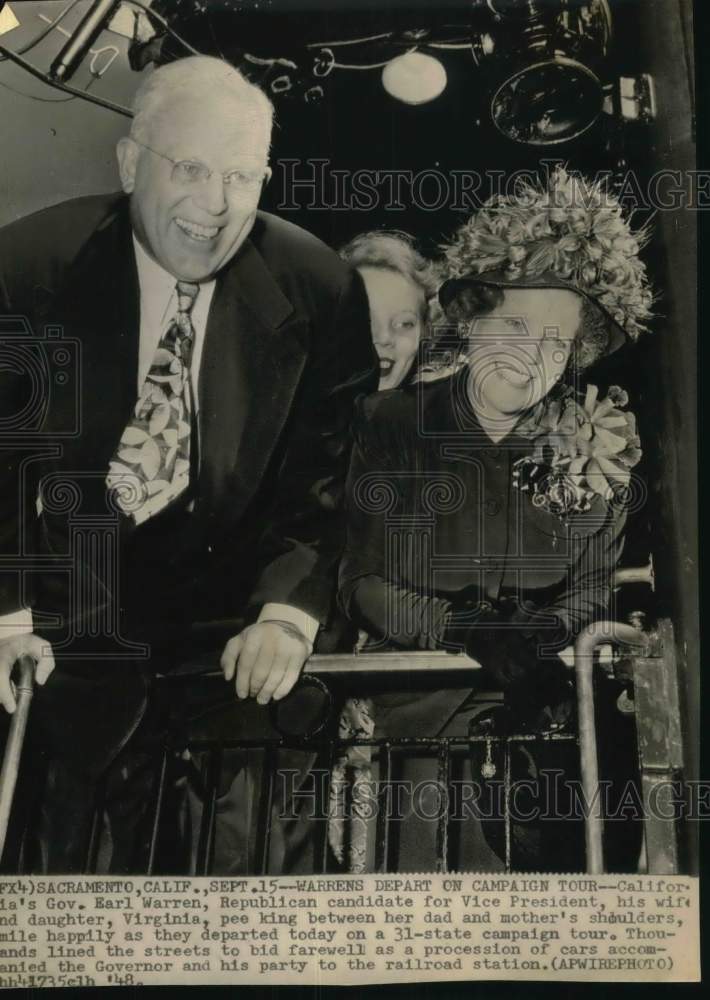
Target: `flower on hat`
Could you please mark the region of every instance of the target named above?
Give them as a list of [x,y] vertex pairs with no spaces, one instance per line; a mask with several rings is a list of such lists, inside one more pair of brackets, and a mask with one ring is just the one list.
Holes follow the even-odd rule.
[[630,483],[631,470],[641,459],[642,453],[634,414],[624,409],[628,404],[628,393],[618,386],[612,386],[604,399],[600,400],[597,386],[588,385],[583,403],[579,401],[573,389],[568,387],[555,397],[542,400],[518,427],[519,432],[533,441],[532,454],[514,465],[514,483],[520,490],[531,493],[533,505],[543,507],[563,518],[571,513],[588,510],[596,496],[607,502],[620,500]]
[[551,174],[546,188],[525,181],[519,183],[513,195],[496,195],[458,229],[449,244],[443,246],[449,276],[454,278],[501,268],[508,279],[537,276],[552,271],[598,301],[613,317],[633,340],[649,327],[654,299],[648,281],[646,267],[638,255],[650,236],[647,227],[633,233],[618,199],[601,185],[558,166]]

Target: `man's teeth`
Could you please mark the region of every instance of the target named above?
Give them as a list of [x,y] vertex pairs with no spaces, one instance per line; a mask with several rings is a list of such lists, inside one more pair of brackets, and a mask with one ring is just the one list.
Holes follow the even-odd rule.
[[394,361],[390,359],[386,359],[380,358],[380,368],[381,372],[386,374],[390,372],[394,365]]
[[176,218],[176,223],[181,230],[194,239],[206,241],[215,237],[219,231],[219,226],[205,226],[180,218]]

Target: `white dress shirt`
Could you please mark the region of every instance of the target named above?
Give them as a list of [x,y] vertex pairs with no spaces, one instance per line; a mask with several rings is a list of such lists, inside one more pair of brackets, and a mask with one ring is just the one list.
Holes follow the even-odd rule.
[[[177,300],[176,279],[159,265],[144,249],[134,235],[133,240],[135,251],[140,293],[140,322],[138,366],[136,382],[136,399],[150,369],[159,342],[177,313]],[[199,412],[199,373],[209,311],[216,284],[215,279],[201,284],[190,313],[194,334],[191,362],[191,380],[196,408]],[[267,603],[261,610],[258,621],[275,620],[288,622],[298,627],[311,643],[314,641],[319,625],[311,615],[293,606],[277,603]],[[0,639],[32,632],[32,614],[30,609],[22,609],[0,618]]]
[[[152,364],[159,341],[177,314],[177,300],[176,279],[148,255],[134,235],[133,240],[135,249],[140,293],[140,326],[139,353],[136,389],[138,395]],[[209,311],[216,283],[212,281],[201,283],[190,313],[194,334],[191,361],[191,377],[194,399],[199,410],[198,379]]]

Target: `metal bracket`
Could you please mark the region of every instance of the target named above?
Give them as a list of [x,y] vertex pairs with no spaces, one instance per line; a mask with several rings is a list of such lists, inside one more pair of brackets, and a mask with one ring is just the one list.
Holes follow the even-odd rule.
[[623,119],[648,123],[654,121],[657,116],[657,109],[655,83],[654,78],[649,74],[642,74],[637,77],[621,77],[619,82],[620,94],[620,110]]
[[640,769],[645,813],[645,850],[647,873],[652,874],[676,873],[679,869],[678,825],[673,818],[678,808],[674,800],[674,787],[682,776],[683,760],[676,654],[673,627],[670,620],[664,619],[650,635],[650,645],[646,655],[634,657],[634,696]]

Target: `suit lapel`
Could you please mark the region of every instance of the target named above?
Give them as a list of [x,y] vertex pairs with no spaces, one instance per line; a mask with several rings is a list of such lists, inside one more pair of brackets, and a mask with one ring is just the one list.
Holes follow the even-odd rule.
[[[247,239],[234,261],[219,275],[208,320],[200,374],[200,482],[198,508],[204,513],[213,513],[223,506],[232,522],[241,515],[258,486],[290,410],[306,358],[306,320],[297,315],[255,246]],[[137,270],[126,201],[95,231],[72,267],[58,299],[56,315],[61,316],[67,336],[78,338],[81,354],[81,433],[64,451],[63,461],[75,468],[96,470],[97,486],[101,487],[110,458],[136,403],[140,313]]]
[[233,263],[219,278],[209,316],[200,377],[200,416],[201,450],[200,503],[212,511],[224,504],[231,522],[240,516],[257,488],[289,412],[306,358],[305,320],[298,317],[252,242],[247,240]]
[[139,312],[137,271],[126,202],[96,230],[71,268],[57,301],[57,313],[62,319],[65,335],[77,338],[81,359],[80,375],[81,432],[75,443],[81,462],[77,467],[104,471],[135,404],[140,316]]

